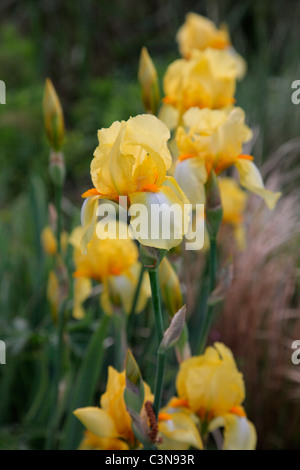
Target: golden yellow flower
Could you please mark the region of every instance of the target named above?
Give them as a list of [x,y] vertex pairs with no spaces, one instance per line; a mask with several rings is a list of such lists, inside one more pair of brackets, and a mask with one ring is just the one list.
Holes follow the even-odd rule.
[[[89,431],[98,437],[111,440],[105,443],[107,449],[116,449],[116,445],[120,444],[121,449],[121,442],[125,442],[129,447],[138,447],[136,440],[131,427],[131,417],[127,411],[124,399],[124,394],[126,383],[125,371],[119,373],[113,368],[109,366],[108,374],[108,378],[106,390],[102,396],[100,402],[101,407],[89,407],[78,409],[74,412],[75,415]],[[145,401],[153,399],[149,386],[144,382]],[[116,443],[117,439],[120,443]]]
[[223,223],[233,225],[235,238],[240,249],[244,249],[246,243],[245,236],[245,232],[243,222],[243,215],[246,205],[247,198],[247,194],[240,188],[237,182],[233,178],[227,177],[219,178],[219,186],[222,204],[223,212]]
[[193,50],[203,50],[210,48],[225,50],[232,55],[236,62],[237,68],[237,78],[241,79],[245,74],[247,66],[245,60],[233,49],[227,28],[224,24],[219,30],[212,21],[200,15],[193,13],[188,13],[186,16],[185,22],[179,29],[176,37],[181,55],[185,58],[190,58]]
[[[93,279],[103,284],[103,292],[101,296],[101,304],[104,310],[108,314],[112,314],[113,310],[112,304],[121,305],[126,313],[130,313],[141,269],[141,265],[138,261],[138,250],[136,245],[131,238],[122,239],[116,238],[99,239],[96,232],[87,246],[87,250],[86,255],[82,253],[80,247],[81,241],[83,234],[83,228],[80,226],[74,229],[70,237],[70,242],[74,248],[74,261],[76,268],[74,275],[80,282],[75,284],[74,288],[75,294],[74,305],[75,303],[74,313],[76,318],[82,318],[83,312],[81,304],[89,295],[91,290],[91,284],[89,280]],[[148,275],[145,271],[136,308],[136,313],[142,312],[151,293]],[[117,231],[116,236],[121,225],[123,230],[127,232],[127,224],[117,223],[116,225]]]
[[185,402],[187,407],[201,418],[201,421],[209,424],[209,431],[225,426],[224,441],[224,448],[238,449],[239,448],[255,448],[256,444],[256,433],[253,424],[247,420],[245,411],[241,405],[245,397],[245,387],[242,375],[238,370],[233,356],[231,352],[226,346],[221,343],[215,343],[213,347],[208,347],[203,355],[191,358],[181,363],[176,382],[177,390],[179,398]]
[[208,416],[213,417],[229,412],[233,407],[241,405],[245,397],[245,388],[242,375],[237,368],[234,359],[230,350],[220,343],[215,343],[214,347],[208,347],[203,355],[191,358],[181,363],[176,383],[179,398],[187,400],[190,409],[198,414],[202,417]]
[[201,50],[208,48],[225,49],[231,45],[230,39],[226,29],[218,29],[212,21],[200,15],[193,13],[188,13],[185,18],[185,22],[179,29],[176,37],[181,55],[186,58],[189,58],[192,50],[196,49]]
[[84,437],[79,447],[79,450],[129,450],[129,445],[120,439],[106,438],[101,438],[89,431],[85,431]]
[[74,260],[76,268],[74,275],[76,277],[85,277],[93,279],[98,282],[102,282],[110,276],[117,276],[123,274],[138,261],[138,249],[132,239],[128,238],[123,240],[118,238],[115,239],[109,238],[103,240],[99,239],[95,231],[93,236],[87,247],[87,255],[81,253],[80,246],[81,240],[83,233],[83,228],[79,226],[73,230],[69,242],[74,246]]
[[[170,133],[167,127],[157,117],[150,115],[139,115],[126,121],[116,122],[108,129],[102,129],[98,132],[99,144],[95,151],[91,166],[91,175],[94,187],[82,196],[88,198],[83,207],[82,214],[82,219],[84,230],[83,251],[94,231],[99,198],[112,200],[118,202],[120,196],[128,196],[130,206],[134,204],[141,204],[146,208],[153,219],[159,216],[160,207],[164,204],[171,206],[177,203],[182,209],[182,221],[176,221],[176,225],[182,225],[187,230],[188,217],[184,209],[184,205],[188,200],[174,179],[165,175],[172,163],[172,158],[167,145]],[[178,240],[175,236],[168,239],[145,237],[139,237],[132,225],[133,232],[142,244],[159,248],[168,249],[179,244],[184,234]],[[131,226],[135,217],[132,215]]]
[[185,113],[183,117],[184,127],[179,127],[176,134],[176,139],[180,154],[175,170],[174,175],[179,184],[185,192],[192,204],[205,202],[204,186],[212,169],[218,174],[225,170],[233,165],[237,168],[240,178],[240,184],[263,198],[270,209],[274,208],[281,193],[274,193],[264,188],[263,181],[258,169],[253,162],[253,156],[242,154],[243,144],[252,137],[252,132],[245,123],[245,113],[241,108],[237,107],[229,111],[192,108]]
[[173,62],[167,69],[164,79],[164,87],[165,97],[163,100],[165,104],[175,108],[180,116],[187,110],[192,107],[219,109],[233,104],[235,100],[234,95],[236,87],[237,68],[234,59],[227,53],[223,51],[212,49],[207,49],[201,52],[193,50],[190,60],[184,59],[179,59]]

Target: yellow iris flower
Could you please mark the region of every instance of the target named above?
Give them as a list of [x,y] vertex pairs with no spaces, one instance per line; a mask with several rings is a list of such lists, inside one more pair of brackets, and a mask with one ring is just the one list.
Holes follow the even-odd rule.
[[178,397],[185,403],[187,408],[196,414],[201,420],[202,425],[206,424],[208,431],[213,431],[219,427],[224,427],[224,440],[223,449],[231,449],[250,450],[256,448],[256,433],[254,425],[248,420],[244,409],[241,405],[245,397],[245,387],[242,375],[238,370],[233,356],[230,350],[222,343],[215,343],[213,347],[208,347],[203,355],[191,358],[181,363],[176,382]]
[[181,406],[181,401],[176,398],[172,398],[166,407],[161,410],[159,414],[159,436],[162,440],[158,447],[161,450],[187,450],[191,447],[199,449],[203,449],[203,444],[200,436],[198,427],[199,425],[199,418],[190,410],[185,406]]
[[163,82],[165,98],[163,98],[164,104],[160,112],[160,118],[167,124],[170,129],[174,128],[180,120],[185,111],[193,107],[219,109],[229,106],[232,106],[235,101],[234,96],[236,87],[237,69],[234,59],[226,52],[219,50],[209,48],[202,51],[192,50],[190,59],[179,59],[174,61],[167,69]]
[[[100,402],[101,407],[89,407],[77,409],[74,413],[91,434],[85,437],[81,446],[86,448],[89,446],[93,448],[97,447],[105,449],[116,449],[125,450],[131,448],[136,448],[140,446],[136,440],[131,427],[131,417],[127,411],[124,399],[124,394],[126,383],[125,371],[119,373],[113,367],[109,367],[106,391],[102,396]],[[153,399],[149,386],[144,382],[145,401]],[[98,441],[95,437],[101,438],[102,441]]]
[[226,26],[222,26],[219,30],[211,20],[195,13],[188,13],[186,16],[185,22],[179,29],[176,37],[181,55],[185,58],[189,59],[193,50],[203,50],[210,48],[225,50],[232,55],[236,62],[237,68],[237,78],[241,79],[245,75],[247,66],[245,61],[235,50],[232,46],[229,34]]
[[[176,224],[181,226],[183,234],[187,231],[189,217],[183,206],[189,202],[174,178],[166,176],[167,170],[171,167],[172,158],[167,145],[170,133],[167,127],[157,117],[150,115],[139,115],[126,121],[116,122],[108,129],[102,129],[98,131],[99,144],[94,153],[94,158],[91,164],[91,175],[94,187],[82,196],[88,198],[82,209],[82,221],[84,229],[84,235],[82,245],[83,252],[94,231],[99,198],[119,202],[119,196],[128,196],[129,207],[134,204],[141,204],[148,209],[148,214],[158,212],[163,204],[172,205],[177,204],[181,207],[183,216],[181,221],[176,220]],[[169,249],[179,244],[183,240],[175,237],[154,239],[150,237],[140,238],[132,226],[134,235],[142,244],[162,249]],[[174,230],[170,232],[175,233],[176,227],[174,222]],[[131,222],[136,218],[132,215]]]
[[223,177],[218,179],[223,211],[223,217],[222,222],[231,225],[234,230],[234,235],[238,246],[241,250],[245,248],[246,244],[245,233],[243,222],[243,214],[246,206],[247,198],[247,194],[242,190],[234,179],[229,177]]
[[[92,286],[90,280],[93,279],[103,284],[103,292],[101,296],[101,303],[104,310],[107,314],[112,314],[113,310],[112,304],[121,304],[126,313],[130,313],[137,284],[141,268],[141,264],[138,260],[138,249],[132,239],[117,239],[108,238],[103,240],[99,239],[95,231],[91,240],[88,244],[86,254],[82,253],[80,247],[81,241],[83,234],[83,228],[80,226],[74,229],[70,237],[70,242],[74,248],[74,261],[76,268],[74,275],[76,279],[75,285],[74,314],[76,318],[80,318],[84,315],[81,306],[82,302],[90,295]],[[141,311],[145,306],[147,301],[151,294],[149,279],[145,272],[136,308],[137,313]],[[127,231],[127,224],[117,223],[117,230],[121,224],[123,229]]]
[[264,188],[262,177],[251,156],[242,154],[243,144],[251,139],[252,133],[245,123],[245,113],[241,108],[236,107],[229,111],[192,108],[185,113],[183,117],[184,127],[177,128],[176,141],[180,154],[175,169],[174,176],[193,204],[205,203],[205,195],[204,186],[212,169],[218,174],[234,165],[238,171],[240,178],[240,184],[247,189],[259,195],[263,198],[270,209],[274,208],[281,193],[274,193]]

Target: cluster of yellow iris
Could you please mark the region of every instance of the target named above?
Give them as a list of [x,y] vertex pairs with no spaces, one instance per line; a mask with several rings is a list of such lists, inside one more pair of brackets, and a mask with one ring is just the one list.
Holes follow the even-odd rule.
[[[172,398],[160,412],[158,416],[158,448],[162,450],[186,450],[190,448],[202,449],[209,433],[224,426],[224,440],[221,448],[228,450],[250,450],[256,447],[256,433],[253,424],[247,419],[245,411],[242,405],[245,397],[245,388],[242,374],[238,371],[231,351],[221,343],[215,343],[213,347],[208,347],[204,355],[193,357],[182,362],[176,380],[177,396]],[[100,407],[88,407],[75,410],[75,414],[88,430],[81,444],[81,449],[97,449],[101,450],[116,449],[122,450],[139,448],[140,444],[135,438],[131,426],[131,420],[126,408],[124,399],[125,381],[125,372],[118,373],[114,368],[109,368],[107,387],[101,398]],[[145,393],[145,401],[153,399],[148,385],[144,383]]]
[[[247,197],[234,178],[219,175],[234,165],[243,187],[261,196],[272,210],[280,194],[265,189],[261,176],[250,155],[243,154],[243,144],[251,140],[252,132],[245,122],[245,114],[241,107],[234,107],[236,82],[246,71],[245,61],[233,49],[226,27],[219,29],[210,21],[191,12],[177,34],[177,38],[182,56],[168,67],[164,79],[164,96],[158,119],[155,115],[159,105],[159,90],[156,70],[146,49],[142,50],[139,73],[143,93],[142,97],[147,114],[135,116],[126,121],[115,121],[110,128],[98,130],[99,143],[90,166],[93,188],[83,193],[82,226],[75,228],[69,238],[74,250],[75,278],[73,315],[81,319],[84,313],[82,305],[92,291],[92,280],[102,284],[101,304],[105,314],[112,315],[115,306],[120,306],[126,314],[130,313],[141,270],[137,246],[131,238],[99,240],[96,232],[98,204],[102,199],[118,204],[120,196],[127,196],[128,208],[133,204],[142,204],[150,210],[152,206],[179,204],[183,208],[185,204],[204,204],[206,200],[205,186],[213,172],[217,176],[223,211],[223,222],[233,225],[238,242],[242,248],[246,243],[241,223]],[[178,394],[158,413],[158,433],[157,446],[161,449],[187,449],[191,447],[201,449],[205,446],[209,433],[224,427],[223,449],[254,449],[256,445],[256,433],[253,424],[248,421],[242,405],[245,397],[245,386],[230,350],[218,342],[199,356],[188,358],[181,363],[176,382]],[[110,367],[107,388],[101,399],[101,408],[89,407],[76,410],[75,414],[88,430],[81,445],[81,449],[136,449],[142,447],[132,430],[131,419],[124,402],[125,372],[118,372]],[[182,296],[178,278],[170,262],[165,257],[159,268],[160,285],[166,305],[171,316],[182,306]],[[181,243],[181,239],[153,239],[149,237],[138,240],[143,245],[161,250],[169,250]],[[135,310],[141,312],[151,294],[148,273],[144,272]],[[50,255],[56,252],[56,239],[47,228],[42,235],[45,249]],[[154,401],[148,386],[144,383],[145,401]],[[52,280],[52,299],[57,297],[57,285]],[[186,227],[186,214],[184,210],[182,220],[176,222]],[[131,227],[134,235],[134,217],[131,216]],[[143,419],[147,421],[147,416],[143,410]]]

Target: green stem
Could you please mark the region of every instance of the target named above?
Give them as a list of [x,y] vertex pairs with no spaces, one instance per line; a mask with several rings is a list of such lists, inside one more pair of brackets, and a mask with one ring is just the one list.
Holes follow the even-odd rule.
[[[159,287],[158,278],[158,273],[157,269],[149,269],[149,273],[152,295],[152,299],[154,316],[157,336],[158,343],[158,347],[159,347],[164,335],[163,323],[161,307]],[[163,387],[164,378],[166,361],[166,351],[158,351],[157,362],[155,385],[154,396],[154,411],[157,418],[160,409]]]
[[55,185],[55,200],[57,215],[57,223],[56,232],[57,244],[58,254],[62,253],[61,252],[61,241],[62,221],[62,212],[61,208],[62,196],[62,186],[60,185]]
[[142,264],[138,282],[134,296],[134,297],[130,314],[130,319],[135,314],[136,308],[138,302],[140,291],[142,284],[144,272],[145,269],[143,265]]
[[55,364],[54,387],[53,385],[54,394],[51,408],[50,409],[50,419],[49,430],[46,443],[46,449],[49,450],[53,448],[53,444],[55,439],[56,427],[56,409],[58,404],[59,394],[59,386],[62,372],[62,368],[64,348],[64,338],[63,340],[65,325],[65,302],[63,302],[59,310],[58,320],[57,341],[57,345],[55,359]]
[[127,346],[126,329],[126,313],[123,311],[119,312],[115,312],[113,316],[115,331],[115,349],[114,347],[115,355],[115,367],[118,371],[122,371],[124,368],[124,364]]
[[142,284],[145,269],[143,265],[142,264],[140,272],[137,286],[134,295],[133,301],[130,312],[128,316],[127,327],[127,334],[128,340],[132,345],[132,340],[134,339],[134,335],[133,335],[136,316],[135,314],[138,301]]
[[[214,310],[214,306],[208,305],[206,309],[204,318],[202,323],[199,335],[199,354],[203,354],[207,341],[208,336],[213,323],[214,315],[213,316]],[[217,253],[216,240],[211,238],[210,243],[210,293],[212,293],[215,287],[217,268]]]

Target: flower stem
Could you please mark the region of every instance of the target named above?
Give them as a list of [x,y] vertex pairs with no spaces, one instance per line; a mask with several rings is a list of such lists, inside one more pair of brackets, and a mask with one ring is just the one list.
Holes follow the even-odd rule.
[[[208,335],[213,323],[214,315],[213,316],[214,311],[214,307],[211,305],[207,305],[204,318],[200,328],[199,337],[199,354],[202,354],[204,352],[207,341]],[[217,254],[216,239],[210,238],[210,256],[209,260],[210,272],[210,293],[212,293],[215,287],[217,268]]]
[[138,302],[140,291],[142,284],[143,277],[145,268],[144,267],[142,264],[138,282],[134,296],[134,297],[131,310],[129,317],[130,319],[135,313],[136,307]]
[[115,367],[118,371],[122,371],[124,367],[124,363],[125,359],[127,346],[126,327],[126,314],[124,311],[115,312],[113,319],[114,320],[115,334]]
[[56,230],[57,246],[58,254],[62,253],[61,252],[61,240],[62,220],[61,206],[62,196],[62,186],[56,183],[55,188],[55,200],[57,215],[57,225]]
[[[152,299],[154,316],[157,336],[158,344],[158,348],[162,340],[164,333],[162,316],[160,296],[158,278],[158,273],[157,269],[149,269],[149,273],[152,295]],[[154,403],[153,407],[157,419],[161,403],[165,370],[166,360],[166,351],[158,351],[157,362],[155,385],[154,396]]]
[[59,388],[62,371],[63,362],[64,346],[65,315],[65,302],[63,302],[59,309],[58,325],[57,334],[57,347],[55,353],[55,361],[54,382],[53,386],[54,394],[50,411],[50,421],[48,430],[48,434],[46,442],[46,450],[52,450],[55,439],[55,437],[57,422],[57,418],[56,409],[58,404],[59,398]]

